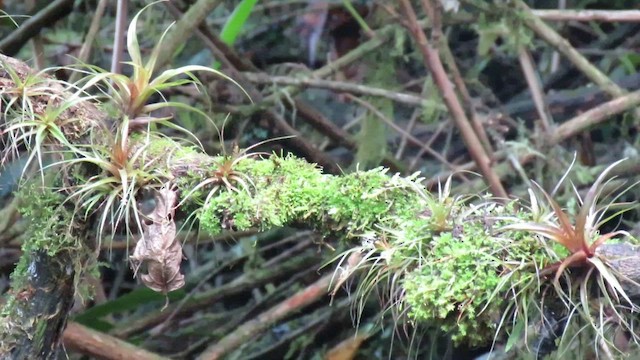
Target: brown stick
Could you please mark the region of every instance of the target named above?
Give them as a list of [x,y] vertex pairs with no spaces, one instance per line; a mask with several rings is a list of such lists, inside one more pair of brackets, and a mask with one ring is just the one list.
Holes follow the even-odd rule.
[[467,146],[472,157],[489,185],[494,196],[502,198],[507,198],[507,194],[501,183],[500,179],[491,168],[491,160],[486,153],[481,143],[473,130],[449,80],[443,66],[438,53],[429,43],[424,33],[419,25],[415,12],[413,8],[408,0],[401,0],[401,4],[409,21],[409,30],[416,41],[420,50],[423,54],[425,65],[430,71],[436,84],[442,93],[443,98],[455,124],[460,131],[464,141]]
[[613,97],[623,96],[626,92],[616,84],[608,77],[581,54],[564,38],[542,20],[533,14],[530,8],[522,0],[517,0],[516,5],[523,13],[523,19],[526,25],[534,31],[537,35],[555,48],[577,67],[586,77]]
[[248,321],[226,336],[217,343],[207,348],[197,359],[200,360],[210,360],[219,359],[233,349],[250,340],[274,323],[299,310],[319,300],[322,296],[327,295],[330,284],[332,278],[332,274],[327,274],[291,297],[273,307],[252,320]]
[[533,14],[546,20],[553,21],[590,21],[613,22],[640,22],[640,10],[532,10]]
[[129,343],[116,338],[107,334],[102,333],[74,322],[69,322],[64,332],[63,341],[66,348],[91,357],[97,359],[120,360],[134,359],[139,360],[161,360],[168,359],[135,346]]
[[466,110],[470,116],[471,124],[485,149],[489,157],[493,158],[493,148],[476,109],[477,107],[470,95],[452,52],[447,42],[448,41],[440,41],[439,47],[441,51],[442,58],[451,74],[452,79],[455,86],[466,106]]
[[564,123],[555,129],[549,141],[552,144],[556,144],[583,131],[588,128],[604,121],[608,119],[612,116],[631,109],[640,105],[640,89],[627,95],[615,99],[600,105],[581,114]]
[[73,5],[73,0],[57,0],[50,3],[35,15],[30,18],[23,23],[15,30],[3,38],[0,42],[0,53],[9,56],[15,55],[27,41],[38,34],[43,28],[51,25],[71,12]]
[[[86,63],[88,61],[91,54],[91,50],[95,42],[95,38],[100,28],[100,23],[105,11],[108,0],[100,0],[97,5],[88,31],[84,41],[80,49],[78,57],[78,62],[82,63]],[[68,82],[75,83],[80,77],[80,72],[72,72]]]
[[549,114],[547,107],[544,101],[544,93],[543,88],[535,68],[533,61],[529,52],[523,45],[518,51],[518,56],[521,67],[531,93],[533,101],[541,121],[543,129],[545,133],[549,132],[551,128],[552,122],[548,114]]
[[420,106],[434,106],[438,107],[441,104],[435,104],[425,99],[418,94],[414,93],[405,93],[378,88],[365,85],[346,82],[320,79],[309,77],[273,76],[263,73],[252,73],[244,72],[243,75],[250,81],[254,83],[261,84],[294,85],[294,86],[320,88],[326,89],[338,92],[352,93],[358,95],[366,95],[380,97],[404,104]]

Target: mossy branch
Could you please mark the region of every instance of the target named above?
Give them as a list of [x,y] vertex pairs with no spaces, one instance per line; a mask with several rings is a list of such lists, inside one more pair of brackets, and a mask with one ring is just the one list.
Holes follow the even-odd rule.
[[[129,185],[135,188],[121,193],[107,193],[112,197],[133,197],[138,191],[166,186],[179,195],[177,212],[197,215],[201,228],[215,234],[227,229],[245,230],[297,225],[310,227],[322,233],[351,241],[354,248],[338,259],[340,266],[333,284],[334,291],[350,276],[362,270],[366,273],[358,297],[365,296],[375,287],[388,281],[391,296],[403,295],[393,304],[415,321],[437,327],[458,342],[485,344],[493,339],[495,331],[515,336],[514,324],[533,315],[528,311],[559,299],[546,299],[551,283],[539,278],[540,269],[556,262],[567,253],[527,231],[503,231],[506,224],[538,217],[544,221],[553,217],[538,211],[516,211],[514,203],[501,204],[479,195],[475,203],[450,194],[450,184],[445,184],[436,196],[427,191],[418,176],[389,175],[384,168],[338,176],[324,174],[317,166],[291,156],[261,155],[243,152],[221,157],[212,157],[169,139],[139,130],[134,130],[127,143],[136,161],[125,156],[123,162],[132,173],[153,174]],[[75,212],[65,209],[63,199],[44,193],[33,198],[45,201],[45,206],[35,206],[40,211],[50,209],[51,213],[25,212],[34,222],[21,262],[14,276],[14,290],[3,310],[3,326],[0,330],[1,343],[16,350],[41,351],[55,349],[75,291],[74,282],[88,257],[86,250],[94,247],[83,234],[85,221],[92,220],[78,214],[92,214],[81,210],[87,201],[75,203]],[[98,188],[96,183],[114,175],[85,165],[88,152],[76,149],[104,144],[90,143],[86,134],[97,140],[109,130],[104,113],[87,99],[68,108],[61,115],[66,120],[60,127],[69,144],[45,143],[53,150],[65,145],[77,161],[62,161],[61,184],[70,180],[63,178],[78,171],[75,185],[62,187],[61,192],[77,192],[86,187]],[[613,271],[625,289],[633,288],[639,281],[637,272],[628,272],[629,263],[612,261]],[[33,293],[46,300],[55,292],[57,298],[56,307],[20,299]],[[14,327],[21,321],[21,314],[48,314],[30,317],[28,326]],[[52,103],[41,95],[33,99],[42,105],[33,109],[46,109]],[[12,86],[9,72],[2,72],[0,79],[6,86]],[[20,76],[28,76],[27,67],[22,63]],[[58,226],[49,231],[51,218]],[[173,221],[173,215],[157,221]],[[47,328],[54,316],[54,328]],[[72,96],[61,92],[56,97]],[[32,269],[39,276],[30,276]]]

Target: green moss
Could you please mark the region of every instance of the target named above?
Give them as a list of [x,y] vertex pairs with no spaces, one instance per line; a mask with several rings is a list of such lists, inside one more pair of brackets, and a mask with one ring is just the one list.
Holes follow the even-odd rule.
[[250,180],[251,185],[245,188],[238,186],[239,191],[222,192],[212,198],[210,204],[204,207],[200,218],[202,227],[212,233],[232,225],[236,229],[254,227],[264,229],[304,222],[323,231],[334,231],[346,228],[348,234],[355,235],[373,229],[377,226],[394,225],[398,216],[414,216],[422,204],[416,196],[412,196],[407,188],[399,186],[387,175],[385,170],[381,168],[365,172],[359,172],[339,177],[324,174],[314,165],[290,156],[284,157],[273,156],[265,160],[243,159],[236,165],[234,170]]
[[535,271],[553,261],[546,247],[535,238],[523,232],[500,233],[500,229],[517,213],[511,204],[503,206],[489,200],[477,199],[481,204],[472,206],[460,199],[441,194],[436,197],[425,191],[418,179],[390,176],[381,168],[339,176],[325,175],[315,166],[297,158],[272,156],[268,159],[242,159],[233,168],[251,186],[238,186],[235,190],[222,187],[201,210],[200,221],[203,228],[214,233],[230,228],[241,230],[252,228],[265,229],[298,223],[314,227],[322,233],[339,231],[347,239],[372,239],[371,243],[362,240],[361,251],[371,258],[360,263],[366,264],[363,289],[372,289],[385,279],[393,279],[393,286],[399,286],[404,295],[401,305],[412,321],[436,326],[444,333],[448,333],[455,342],[476,345],[485,344],[493,339],[501,317],[511,300],[506,295],[512,292],[531,299],[539,298],[540,288]]
[[22,207],[19,209],[23,217],[27,218],[30,224],[28,240],[23,243],[22,249],[24,252],[39,251],[44,251],[50,256],[54,256],[60,251],[72,248],[77,248],[79,245],[70,233],[70,225],[72,221],[72,213],[62,205],[64,201],[63,195],[45,190],[41,190],[34,186],[25,186],[20,191],[18,195],[21,199]]
[[71,229],[72,215],[63,205],[64,198],[60,194],[42,190],[34,184],[29,184],[20,189],[17,195],[21,200],[20,213],[30,222],[22,248],[23,254],[11,276],[13,288],[21,288],[26,277],[30,260],[29,254],[41,251],[52,257],[63,251],[80,248],[81,244],[70,234]]
[[[396,254],[403,259],[412,258],[420,260],[417,266],[405,276],[402,286],[405,290],[405,300],[409,308],[409,315],[413,320],[438,325],[443,332],[448,333],[455,342],[476,345],[484,344],[494,338],[497,322],[505,308],[505,295],[510,289],[517,293],[523,290],[529,283],[526,278],[535,278],[535,264],[544,264],[549,262],[548,256],[536,239],[523,233],[512,233],[508,239],[498,235],[495,230],[504,225],[496,219],[506,208],[498,207],[490,211],[468,211],[463,214],[453,214],[458,220],[452,231],[432,235],[428,243],[423,246],[418,254],[418,247],[403,247],[405,251],[401,251]],[[517,271],[526,267],[530,265],[526,271]],[[512,269],[508,264],[516,264]]]

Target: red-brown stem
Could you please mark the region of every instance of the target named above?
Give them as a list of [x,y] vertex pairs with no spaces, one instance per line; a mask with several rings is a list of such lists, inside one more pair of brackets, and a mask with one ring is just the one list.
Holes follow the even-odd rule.
[[419,25],[414,9],[408,0],[401,0],[401,6],[408,19],[408,27],[410,32],[415,39],[418,46],[423,55],[425,65],[430,71],[435,83],[440,90],[447,107],[454,122],[461,134],[468,148],[471,155],[491,189],[492,193],[497,197],[504,198],[508,196],[504,188],[501,183],[500,179],[491,167],[491,161],[474,131],[459,101],[442,63],[440,59],[438,51],[430,45],[425,34]]

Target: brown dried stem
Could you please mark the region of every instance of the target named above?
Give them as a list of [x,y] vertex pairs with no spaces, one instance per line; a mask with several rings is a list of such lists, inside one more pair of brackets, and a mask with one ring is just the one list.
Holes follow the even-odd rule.
[[275,323],[281,320],[292,313],[305,307],[317,301],[322,297],[327,295],[333,274],[329,274],[322,277],[318,280],[272,308],[240,326],[215,344],[207,348],[197,359],[200,360],[211,360],[218,359],[239,346]]
[[518,56],[521,67],[529,88],[537,111],[541,121],[544,132],[548,132],[551,130],[552,120],[550,116],[546,105],[544,101],[544,91],[529,51],[524,47],[520,47],[518,51]]
[[589,21],[612,22],[640,22],[640,10],[558,10],[551,9],[547,10],[532,10],[533,14],[545,20],[552,21],[578,21],[585,22]]
[[[489,157],[493,159],[493,148],[476,110],[476,106],[468,90],[455,59],[446,39],[438,35],[439,40],[438,46],[441,56],[451,75],[457,91],[464,101],[467,112],[470,116],[471,123],[483,146]],[[433,26],[437,34],[441,34],[441,21],[435,22]],[[423,1],[423,7],[431,8],[431,3],[428,1]],[[430,9],[428,13],[437,13],[435,9]]]
[[127,359],[148,360],[164,360],[168,359],[140,348],[114,337],[89,328],[75,322],[69,322],[64,332],[63,341],[66,348],[78,353],[89,356],[94,359],[123,360]]
[[455,124],[461,133],[463,139],[468,148],[471,155],[483,175],[491,190],[495,197],[504,198],[508,196],[498,176],[491,168],[491,161],[474,131],[459,101],[451,83],[445,71],[437,50],[431,46],[425,34],[419,25],[417,19],[414,9],[408,0],[401,0],[401,4],[408,19],[408,27],[410,32],[416,41],[419,49],[423,54],[425,65],[430,71],[436,84],[442,93],[443,98]]

